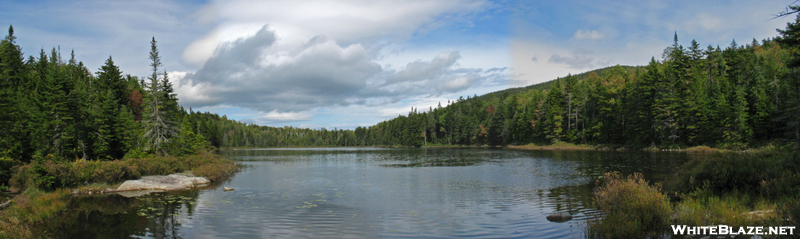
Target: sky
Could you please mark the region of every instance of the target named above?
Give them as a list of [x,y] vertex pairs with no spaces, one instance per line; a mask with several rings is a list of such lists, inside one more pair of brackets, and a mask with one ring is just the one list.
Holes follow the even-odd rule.
[[196,111],[217,113],[239,121],[261,125],[350,129],[360,126],[369,126],[407,113],[413,108],[423,111],[462,97],[484,94],[508,88],[525,86],[613,65],[646,65],[653,56],[657,61],[676,33],[680,44],[687,46],[693,38],[702,46],[729,46],[734,39],[741,45],[777,36],[776,28],[783,29],[795,16],[771,19],[795,1],[550,1],[432,0],[252,1],[237,0],[221,1],[149,1],[124,1],[89,0],[81,1],[0,1],[0,25],[13,25],[18,43],[27,57],[57,47],[65,57],[74,51],[76,58],[95,72],[110,56],[125,74],[145,76],[150,74],[148,54],[151,37],[156,39],[164,67],[173,83],[181,105]]

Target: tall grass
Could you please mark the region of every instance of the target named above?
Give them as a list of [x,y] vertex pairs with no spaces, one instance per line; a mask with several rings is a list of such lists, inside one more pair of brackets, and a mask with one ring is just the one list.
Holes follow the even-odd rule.
[[47,220],[57,213],[64,210],[67,206],[67,199],[70,194],[68,189],[61,189],[50,192],[45,192],[37,188],[28,188],[20,195],[15,198],[15,205],[7,209],[3,210],[0,214],[0,238],[49,238],[48,232],[39,230],[35,227]]
[[703,190],[715,195],[721,195],[732,192],[740,193],[744,195],[761,196],[773,199],[781,198],[788,195],[792,196],[800,192],[800,154],[795,150],[762,150],[755,153],[718,153],[706,158],[699,158],[686,163],[679,171],[675,180],[668,183],[668,188],[681,193],[688,193]]
[[673,213],[675,220],[673,224],[695,226],[718,225],[726,225],[735,227],[759,225],[766,223],[772,223],[778,219],[777,208],[775,204],[760,197],[753,198],[747,195],[741,195],[729,194],[720,196],[716,195],[691,195],[676,204]]
[[640,173],[624,177],[616,172],[604,174],[604,183],[595,190],[595,201],[599,207],[605,214],[601,220],[589,224],[589,237],[602,238],[640,238],[662,234],[671,212],[670,204],[666,196],[661,193],[660,184],[649,185]]

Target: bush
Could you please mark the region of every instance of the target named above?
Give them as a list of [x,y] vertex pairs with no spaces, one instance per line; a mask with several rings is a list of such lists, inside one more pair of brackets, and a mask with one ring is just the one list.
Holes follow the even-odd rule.
[[604,184],[595,190],[595,201],[601,210],[605,212],[605,216],[599,221],[590,224],[590,235],[612,238],[640,238],[648,234],[658,234],[663,232],[671,211],[669,202],[666,196],[660,192],[660,184],[650,186],[639,172],[627,177],[622,177],[618,172],[604,174]]
[[4,157],[0,157],[0,184],[8,185],[8,181],[9,181],[12,175],[13,171],[13,167],[18,165],[22,163],[19,161]]
[[15,174],[11,177],[10,182],[11,186],[15,187],[21,190],[24,190],[31,187],[36,188],[49,189],[53,189],[56,184],[56,181],[54,176],[48,174],[47,170],[40,164],[36,163],[32,163],[27,165],[18,166],[14,168]]
[[734,194],[719,196],[710,194],[701,190],[685,198],[675,205],[675,224],[695,226],[716,225],[722,224],[735,227],[758,225],[764,225],[765,222],[770,222],[776,218],[776,205],[761,198],[752,198],[748,195]]
[[684,193],[689,193],[699,190],[709,190],[714,194],[721,195],[725,193],[735,191],[750,195],[760,195],[772,198],[780,197],[784,195],[794,195],[800,188],[800,159],[798,152],[790,150],[782,151],[767,150],[757,153],[719,153],[706,158],[698,158],[687,163],[679,169],[675,179],[669,184],[669,188]]
[[141,158],[133,158],[124,160],[125,163],[131,166],[136,166],[138,170],[140,175],[164,175],[187,170],[182,162],[180,162],[178,158],[174,156],[155,156],[157,157]]

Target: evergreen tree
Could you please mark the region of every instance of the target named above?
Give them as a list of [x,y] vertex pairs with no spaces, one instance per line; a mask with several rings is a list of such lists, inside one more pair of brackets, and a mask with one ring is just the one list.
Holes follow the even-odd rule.
[[145,130],[143,137],[145,150],[154,150],[157,154],[162,155],[168,154],[165,147],[173,136],[177,134],[179,129],[175,125],[174,120],[170,114],[166,97],[164,97],[163,85],[160,81],[159,72],[159,68],[162,64],[160,58],[155,39],[153,38],[151,42],[150,61],[151,59],[152,75],[148,78],[151,80],[150,87],[150,94],[148,106],[146,113]]

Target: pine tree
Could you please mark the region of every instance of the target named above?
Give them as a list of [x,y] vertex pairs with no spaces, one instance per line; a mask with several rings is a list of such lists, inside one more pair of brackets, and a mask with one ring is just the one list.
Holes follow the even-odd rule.
[[545,110],[544,121],[542,125],[546,138],[553,142],[559,142],[563,136],[564,108],[564,97],[562,84],[560,79],[557,79],[553,86],[547,94],[547,98],[545,102]]
[[[778,109],[780,115],[774,120],[781,124],[788,137],[794,140],[796,149],[800,149],[800,72],[797,70],[800,69],[800,15],[797,15],[795,21],[788,23],[785,30],[778,30],[781,36],[775,40],[788,48],[791,59],[788,65],[791,70],[783,82],[781,91],[783,96],[781,101],[783,106]],[[791,9],[795,11],[800,10],[800,6],[791,6]]]
[[116,156],[114,151],[118,143],[114,130],[116,123],[116,119],[119,113],[118,110],[118,104],[111,90],[104,90],[105,94],[103,94],[101,99],[100,114],[95,119],[95,124],[97,128],[96,136],[94,142],[93,151],[98,159],[112,159]]
[[26,98],[21,93],[21,87],[24,75],[24,62],[23,54],[20,47],[16,45],[13,26],[10,26],[8,32],[4,39],[0,41],[0,113],[0,150],[0,155],[8,157],[26,160],[30,158],[26,151],[30,140],[21,121],[24,118],[22,108],[24,103],[19,101]]
[[167,108],[167,103],[162,90],[161,78],[159,76],[159,68],[162,64],[160,58],[155,39],[153,38],[151,42],[150,61],[151,59],[152,74],[149,78],[151,82],[149,85],[150,89],[150,94],[148,106],[146,113],[145,130],[143,137],[145,150],[153,150],[160,155],[167,155],[167,150],[165,147],[169,142],[171,138],[177,134],[179,129],[175,126],[175,122]]

